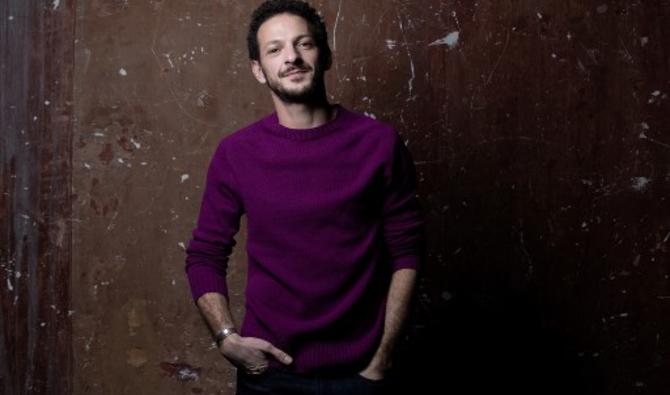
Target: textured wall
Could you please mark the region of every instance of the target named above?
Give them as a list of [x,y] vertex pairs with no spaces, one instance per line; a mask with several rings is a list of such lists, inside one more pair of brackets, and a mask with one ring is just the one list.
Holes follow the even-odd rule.
[[[423,393],[470,393],[509,389],[524,393],[662,394],[670,384],[668,356],[670,349],[670,209],[670,116],[668,95],[670,91],[670,1],[389,1],[314,1],[326,18],[336,60],[327,80],[332,100],[396,125],[414,155],[420,180],[419,193],[428,221],[429,250],[408,339],[402,345],[400,366]],[[2,43],[2,217],[0,370],[2,393],[22,393],[29,384],[38,392],[68,393],[71,380],[75,394],[133,394],[234,393],[234,372],[213,348],[208,333],[191,300],[183,271],[184,249],[195,223],[207,163],[219,139],[272,110],[268,94],[249,74],[244,40],[248,15],[258,2],[147,0],[61,0],[45,5],[14,1],[0,4]],[[234,314],[241,319],[245,270],[245,228],[244,219],[229,271]],[[68,46],[74,46],[74,132],[70,135],[69,62]],[[68,316],[72,321],[72,363],[70,359]],[[76,13],[76,40],[72,40],[73,9]],[[71,175],[74,198],[67,194]]]

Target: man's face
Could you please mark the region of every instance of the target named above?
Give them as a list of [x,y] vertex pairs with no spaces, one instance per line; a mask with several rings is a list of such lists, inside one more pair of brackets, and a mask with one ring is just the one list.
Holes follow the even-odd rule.
[[252,70],[257,80],[262,83],[266,83],[273,93],[281,100],[288,103],[306,103],[311,101],[323,83],[323,71],[319,63],[319,50],[309,28],[307,21],[301,17],[286,13],[273,16],[263,23],[259,29],[257,36],[259,46],[260,62],[252,60]]

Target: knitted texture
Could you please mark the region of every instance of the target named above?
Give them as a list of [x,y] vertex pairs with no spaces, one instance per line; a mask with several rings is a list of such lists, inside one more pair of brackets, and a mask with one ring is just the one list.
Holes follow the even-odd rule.
[[[291,129],[280,125],[275,113],[222,138],[210,162],[198,221],[188,245],[185,267],[194,301],[207,292],[218,292],[228,297],[226,278],[228,264],[243,213],[247,216],[247,284],[245,292],[245,315],[239,334],[265,339],[291,355],[295,361],[287,369],[300,373],[363,369],[374,353],[383,333],[386,300],[392,272],[402,268],[419,268],[424,242],[424,224],[416,192],[416,174],[411,155],[400,136],[391,126],[337,105],[336,118],[314,129]],[[272,367],[281,365],[268,354]]]

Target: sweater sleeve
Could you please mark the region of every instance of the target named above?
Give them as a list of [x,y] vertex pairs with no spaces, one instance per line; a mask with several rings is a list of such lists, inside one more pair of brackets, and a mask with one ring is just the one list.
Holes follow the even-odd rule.
[[241,216],[245,212],[232,169],[228,162],[223,143],[219,145],[210,162],[207,172],[205,187],[197,223],[186,251],[186,260],[185,269],[190,285],[193,300],[196,302],[201,295],[208,292],[217,292],[222,294],[228,299],[226,276],[229,257],[236,242],[233,238],[239,229]]
[[386,181],[383,210],[383,219],[384,235],[387,247],[390,254],[393,271],[405,268],[418,269],[422,257],[424,242],[424,222],[419,201],[416,195],[417,190],[416,171],[412,156],[399,134],[394,132],[395,140],[393,146],[392,156],[386,168]]

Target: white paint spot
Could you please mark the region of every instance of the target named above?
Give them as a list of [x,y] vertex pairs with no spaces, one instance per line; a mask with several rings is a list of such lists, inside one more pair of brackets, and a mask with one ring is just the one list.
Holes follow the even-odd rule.
[[77,310],[68,310],[68,316],[72,316],[76,311]]
[[660,99],[662,100],[666,98],[666,95],[662,95],[661,97],[662,92],[660,90],[656,90],[651,93],[651,97],[648,101],[649,104],[651,104],[655,103],[657,99],[661,96]]
[[643,45],[643,47],[647,45],[649,41],[649,38],[645,36],[640,38],[640,43],[642,47]]
[[87,169],[91,169],[91,168],[90,164],[86,163],[84,163],[84,167]]
[[124,163],[123,159],[121,158],[117,158],[117,161],[120,163]]
[[8,18],[9,21],[11,21],[15,18],[11,15],[9,15]]
[[543,19],[543,15],[542,14],[538,12],[536,15],[537,15],[538,19],[541,19],[539,20]]
[[624,318],[628,317],[629,314],[627,313],[622,313],[618,315],[620,316],[618,317]]
[[141,144],[132,138],[130,140],[133,145],[134,145],[136,149],[140,149],[141,145]]
[[429,44],[429,46],[442,45],[446,45],[450,48],[452,48],[456,47],[459,41],[460,36],[460,32],[459,31],[455,31],[450,33],[444,37],[433,42]]
[[596,9],[598,13],[603,14],[607,12],[608,8],[607,4],[603,4],[599,6],[598,5],[597,9]]
[[56,10],[58,7],[60,3],[60,0],[53,0],[52,4],[53,10]]
[[40,327],[42,327],[46,326],[46,322],[41,322],[40,325]]
[[173,68],[175,67],[170,57],[170,53],[164,53],[163,56],[167,59],[169,64],[171,68]]
[[173,279],[172,278],[171,285],[175,286],[176,285],[176,281]]
[[100,132],[96,132],[95,131],[94,136],[99,137],[104,137],[105,135],[104,133]]
[[50,101],[49,100],[45,100],[44,104],[47,106],[51,105],[50,104]]
[[552,52],[551,57],[555,59],[557,58],[557,55],[554,53],[553,54]]
[[181,183],[182,183],[189,179],[190,178],[189,174],[182,174],[181,177]]
[[642,121],[641,126],[644,130],[650,130],[650,129],[649,125],[645,122],[643,122]]
[[6,280],[7,284],[7,287],[9,291],[13,291],[14,289],[11,282],[9,276]]
[[640,192],[644,191],[648,186],[648,185],[651,181],[649,178],[645,177],[633,177],[631,180],[631,186],[635,191]]
[[196,105],[199,107],[205,107],[208,100],[209,95],[207,91],[205,90],[203,90],[198,96],[196,100]]
[[182,381],[192,381],[197,380],[199,379],[199,375],[198,371],[193,370],[187,367],[182,367],[177,373],[178,379]]
[[145,166],[149,163],[145,162],[141,162],[140,164],[141,166]]
[[35,121],[39,118],[36,116],[35,116],[33,117],[33,121]]
[[127,70],[126,72],[125,68],[120,68],[118,72],[119,75],[123,76],[127,76]]
[[184,250],[186,250],[186,246],[185,246],[184,242],[180,242],[178,243],[179,247],[180,247]]
[[377,119],[375,115],[372,113],[364,112],[364,116],[365,115],[373,119]]
[[394,49],[397,45],[397,41],[389,39],[386,40],[386,45],[389,50]]

